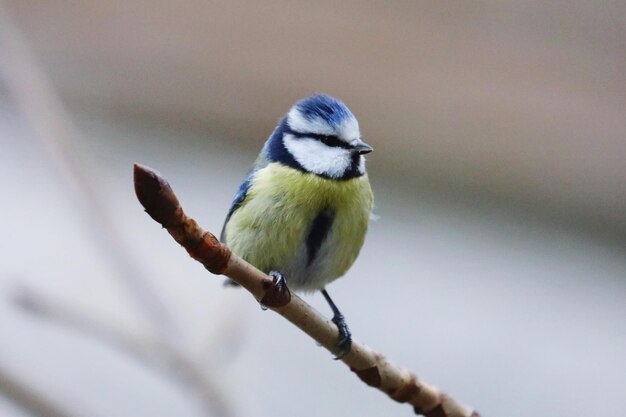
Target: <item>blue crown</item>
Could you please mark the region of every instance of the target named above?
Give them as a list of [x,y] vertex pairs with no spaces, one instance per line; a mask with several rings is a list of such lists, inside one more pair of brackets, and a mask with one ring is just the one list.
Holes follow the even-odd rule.
[[354,119],[355,117],[345,104],[340,100],[324,94],[316,94],[298,101],[295,105],[304,117],[309,120],[320,118],[328,123],[332,126],[336,126],[346,119],[350,118]]

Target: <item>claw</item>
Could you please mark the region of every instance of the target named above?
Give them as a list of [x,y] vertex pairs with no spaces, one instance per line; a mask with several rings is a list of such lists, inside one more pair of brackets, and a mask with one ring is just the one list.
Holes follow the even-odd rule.
[[274,308],[282,307],[289,303],[291,299],[291,295],[284,277],[280,272],[272,271],[268,274],[273,277],[273,281],[269,284],[263,297],[260,302],[262,306],[269,307],[276,307]]
[[340,350],[340,353],[333,359],[340,360],[347,354],[351,351],[351,346],[352,342],[351,333],[348,327],[343,315],[339,314],[340,315],[336,315],[332,318],[332,322],[336,325],[338,329],[339,335],[336,345]]
[[274,278],[274,282],[275,290],[276,291],[281,294],[285,293],[285,291],[288,291],[286,280],[282,274],[280,272],[276,271],[270,271],[269,275],[273,277]]

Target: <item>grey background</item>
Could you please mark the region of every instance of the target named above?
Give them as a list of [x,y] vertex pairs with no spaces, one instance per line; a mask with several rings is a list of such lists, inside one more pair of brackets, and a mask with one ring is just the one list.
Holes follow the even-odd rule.
[[[210,276],[144,214],[135,199],[131,181],[131,163],[140,161],[159,170],[170,180],[187,211],[208,229],[218,233],[236,187],[279,117],[299,98],[320,90],[343,98],[359,119],[364,138],[376,148],[368,162],[380,219],[373,223],[361,256],[348,275],[329,287],[357,338],[488,416],[545,414],[575,416],[616,414],[626,406],[622,387],[626,384],[626,222],[626,134],[624,66],[626,9],[621,2],[351,2],[179,3],[135,0],[93,3],[8,1],[8,8],[78,128],[70,153],[80,160],[124,240],[123,248],[144,268],[164,303],[175,313],[183,345],[206,360],[206,371],[216,378],[238,416],[411,415],[411,410],[364,386],[342,365],[285,321],[261,309],[243,292],[222,289],[221,278]],[[3,237],[0,241],[0,366],[80,416],[198,416],[202,412],[187,391],[114,348],[63,325],[24,314],[8,301],[17,285],[26,285],[63,302],[103,316],[134,334],[144,331],[147,324],[115,276],[108,254],[101,251],[80,211],[80,206],[4,79],[0,84],[0,176]],[[27,415],[0,395],[0,415]],[[330,314],[319,294],[305,298],[326,314]],[[210,345],[227,346],[216,360]]]

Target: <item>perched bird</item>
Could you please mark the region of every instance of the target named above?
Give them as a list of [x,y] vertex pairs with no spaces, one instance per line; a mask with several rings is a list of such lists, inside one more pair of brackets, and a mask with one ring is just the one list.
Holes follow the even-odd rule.
[[279,123],[265,144],[252,169],[236,194],[222,230],[221,239],[238,255],[261,270],[274,276],[282,289],[287,282],[290,289],[305,291],[320,290],[333,311],[333,321],[339,329],[339,359],[351,349],[351,335],[343,316],[325,290],[325,286],[346,273],[357,257],[364,241],[372,209],[373,195],[366,172],[364,155],[374,150],[361,140],[357,119],[342,101],[327,95],[317,94],[296,102]]

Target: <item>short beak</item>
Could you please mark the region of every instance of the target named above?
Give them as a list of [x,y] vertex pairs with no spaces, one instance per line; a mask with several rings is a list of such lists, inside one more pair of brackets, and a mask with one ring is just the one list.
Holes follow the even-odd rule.
[[369,145],[363,142],[358,142],[353,148],[353,152],[358,154],[361,155],[367,154],[373,151],[373,148]]

